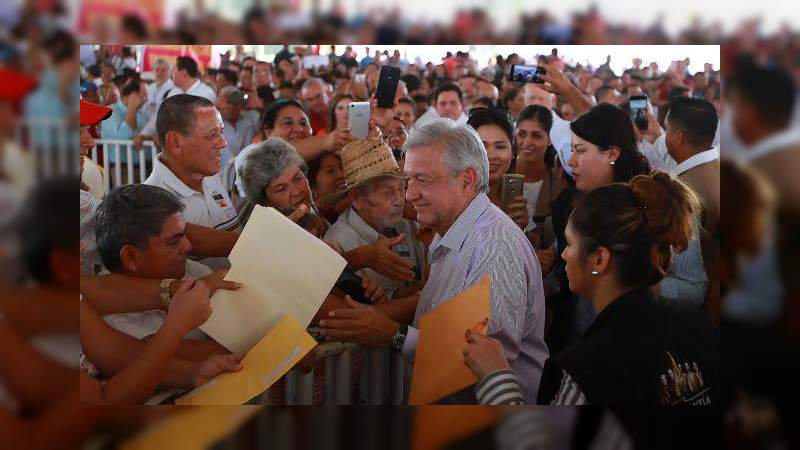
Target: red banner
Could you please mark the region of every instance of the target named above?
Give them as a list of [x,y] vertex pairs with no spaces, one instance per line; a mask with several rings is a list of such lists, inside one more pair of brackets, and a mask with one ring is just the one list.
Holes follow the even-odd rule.
[[82,0],[80,7],[78,28],[80,33],[92,33],[101,22],[103,27],[119,27],[122,17],[129,14],[136,14],[145,21],[150,29],[160,28],[164,26],[165,18],[164,3],[160,0]]
[[152,71],[157,59],[164,59],[173,66],[178,56],[191,56],[196,60],[201,71],[211,65],[212,45],[147,45],[144,50],[142,69],[144,71]]

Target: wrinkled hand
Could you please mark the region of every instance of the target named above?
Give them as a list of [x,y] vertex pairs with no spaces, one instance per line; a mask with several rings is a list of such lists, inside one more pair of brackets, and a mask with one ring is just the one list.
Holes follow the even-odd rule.
[[552,271],[556,259],[555,250],[552,246],[547,249],[540,249],[536,250],[536,255],[540,265],[542,273],[542,277],[546,277]]
[[405,238],[405,233],[393,238],[382,238],[372,244],[368,244],[369,254],[367,266],[379,273],[396,280],[407,281],[414,279],[415,275],[412,262],[399,256],[398,254],[392,251],[392,247],[403,242]]
[[503,348],[499,340],[466,330],[466,336],[467,345],[463,351],[465,362],[480,380],[490,373],[500,369],[505,369],[509,368],[503,353]]
[[383,288],[380,283],[379,283],[367,275],[362,275],[362,286],[364,289],[365,296],[370,299],[374,303],[381,303],[387,301],[386,295]]
[[201,280],[195,280],[193,281],[183,281],[176,292],[173,296],[168,309],[167,321],[174,324],[184,334],[206,322],[210,316],[212,311],[210,303],[210,295],[208,286]]
[[199,363],[197,370],[194,377],[194,386],[196,387],[201,385],[213,378],[225,372],[234,372],[242,369],[241,361],[244,357],[244,353],[235,354],[213,355]]
[[528,225],[529,221],[527,205],[527,199],[523,196],[518,196],[509,203],[506,213],[523,231]]
[[218,289],[233,290],[238,290],[243,286],[242,284],[234,281],[229,281],[223,280],[229,270],[222,269],[213,272],[199,279],[199,281],[203,281],[208,287],[209,291],[209,295],[213,295]]
[[346,295],[345,300],[348,308],[331,311],[328,318],[320,321],[319,325],[321,329],[320,334],[328,340],[353,342],[361,345],[373,347],[386,346],[390,344],[392,338],[399,329],[399,325],[383,313],[371,306],[357,303]]

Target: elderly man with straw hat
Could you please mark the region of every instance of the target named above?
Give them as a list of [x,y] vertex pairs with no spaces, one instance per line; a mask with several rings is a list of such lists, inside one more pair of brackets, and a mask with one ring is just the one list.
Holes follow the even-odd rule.
[[325,239],[339,246],[344,252],[382,240],[397,254],[411,263],[417,279],[411,281],[394,279],[367,268],[361,270],[358,274],[365,274],[379,282],[390,299],[404,295],[420,285],[425,267],[425,248],[417,238],[417,223],[403,218],[405,202],[405,187],[401,172],[390,148],[380,137],[373,137],[354,141],[345,146],[341,153],[342,165],[346,180],[345,189],[321,199],[322,204],[338,202],[344,195],[349,197],[351,205],[326,232]]

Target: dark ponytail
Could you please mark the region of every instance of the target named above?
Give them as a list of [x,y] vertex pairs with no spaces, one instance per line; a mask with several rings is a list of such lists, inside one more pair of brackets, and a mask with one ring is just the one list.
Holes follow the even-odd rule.
[[586,257],[600,247],[606,247],[615,258],[620,283],[628,288],[655,284],[663,278],[669,268],[673,249],[680,252],[685,250],[692,236],[695,217],[700,208],[698,197],[686,184],[664,172],[656,171],[649,175],[638,175],[628,183],[616,183],[598,188],[586,193],[577,203],[570,219],[573,228],[579,236],[581,253]]

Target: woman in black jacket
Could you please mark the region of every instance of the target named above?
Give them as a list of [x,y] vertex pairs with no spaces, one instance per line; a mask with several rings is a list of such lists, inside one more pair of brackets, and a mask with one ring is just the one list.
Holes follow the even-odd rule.
[[[692,236],[692,224],[699,205],[697,197],[685,184],[663,172],[637,176],[628,183],[614,183],[588,192],[578,200],[566,228],[566,247],[562,253],[570,290],[590,300],[598,314],[589,329],[576,344],[550,358],[544,368],[538,397],[539,403],[564,404],[640,405],[711,404],[717,401],[719,386],[719,341],[704,311],[690,305],[659,302],[651,295],[650,287],[662,279],[670,264],[673,248],[684,250]],[[511,404],[525,401],[519,393],[515,376],[507,367],[499,341],[468,332],[465,361],[481,379],[476,388],[477,399],[484,404]]]

